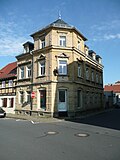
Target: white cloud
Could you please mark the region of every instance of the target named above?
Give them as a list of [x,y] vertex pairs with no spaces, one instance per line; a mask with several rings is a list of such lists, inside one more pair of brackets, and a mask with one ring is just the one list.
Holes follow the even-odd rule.
[[22,53],[23,48],[22,45],[26,40],[27,42],[27,38],[24,36],[22,34],[21,29],[19,33],[19,29],[20,29],[18,26],[14,21],[5,21],[4,19],[0,18],[0,57],[1,55],[4,56],[2,55],[6,56],[9,55],[14,56]]
[[96,24],[92,26],[91,27],[92,30],[103,31],[109,30],[116,29],[120,28],[120,19],[115,19],[117,20],[113,20],[108,22],[103,22],[99,24]]
[[106,41],[116,39],[120,39],[120,20],[118,19],[119,20],[115,20],[108,22],[103,22],[99,24],[91,26],[91,33],[90,31],[91,35],[91,39],[94,41],[104,41],[102,40]]
[[120,33],[116,34],[114,34],[104,35],[103,39],[107,40],[114,39],[120,39]]

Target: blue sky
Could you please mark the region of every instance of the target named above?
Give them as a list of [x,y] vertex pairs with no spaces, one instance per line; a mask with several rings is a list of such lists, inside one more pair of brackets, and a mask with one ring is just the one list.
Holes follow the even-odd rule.
[[113,83],[120,80],[120,73],[119,75],[120,67],[120,8],[120,0],[44,0],[46,1],[40,0],[0,0],[0,68],[4,67],[7,64],[11,62],[16,61],[15,56],[22,53],[23,49],[22,44],[27,41],[33,41],[29,34],[31,34],[45,26],[54,21],[58,18],[58,11],[61,10],[62,19],[66,22],[76,27],[88,40],[86,43],[89,47],[89,48],[93,50],[102,57],[102,61],[104,66],[104,84]]

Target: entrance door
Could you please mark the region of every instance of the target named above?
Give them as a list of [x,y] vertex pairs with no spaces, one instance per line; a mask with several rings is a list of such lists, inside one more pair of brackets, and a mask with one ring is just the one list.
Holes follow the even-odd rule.
[[40,90],[40,108],[45,109],[46,109],[46,90]]
[[7,98],[4,98],[3,103],[3,107],[7,107]]
[[66,102],[67,98],[67,90],[63,89],[59,89],[61,90],[58,90],[58,112],[67,112],[67,100]]

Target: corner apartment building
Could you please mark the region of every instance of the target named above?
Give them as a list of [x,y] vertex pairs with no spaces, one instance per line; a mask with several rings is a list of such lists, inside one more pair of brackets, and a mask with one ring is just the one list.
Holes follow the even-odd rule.
[[[86,37],[82,34],[74,27],[68,24],[59,18],[59,19],[31,35],[35,43],[27,42],[23,46],[25,52],[17,56],[18,74],[16,90],[16,113],[23,113],[21,112],[36,114],[40,115],[49,114],[52,116],[75,116],[79,114],[83,111],[94,109],[100,109],[103,105],[103,66],[101,60],[103,59],[93,51],[88,49],[90,48],[85,45]],[[35,98],[31,99],[31,94],[33,91],[35,95]]]
[[15,105],[16,91],[15,87],[16,85],[17,75],[16,77],[17,71],[17,62],[12,62],[14,63],[10,63],[0,70],[0,107],[5,108],[3,109],[7,112],[5,113],[15,113]]

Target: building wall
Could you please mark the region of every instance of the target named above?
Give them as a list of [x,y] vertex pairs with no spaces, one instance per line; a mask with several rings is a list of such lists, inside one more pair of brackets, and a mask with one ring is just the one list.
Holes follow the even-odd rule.
[[[79,34],[73,30],[53,28],[51,31],[47,29],[44,33],[38,32],[34,37],[34,42],[33,61],[33,81],[24,78],[20,80],[18,78],[16,91],[16,110],[22,110],[31,111],[31,101],[32,103],[32,110],[39,114],[44,113],[48,113],[52,115],[59,116],[59,109],[66,106],[66,110],[69,116],[74,116],[78,114],[83,111],[94,109],[98,109],[103,107],[103,80],[102,82],[103,76],[103,66],[91,57],[85,52],[85,48],[84,41],[80,34]],[[23,102],[24,103],[20,104],[19,97],[20,92],[26,93],[28,91],[35,92],[35,98],[30,100],[29,105],[23,98]],[[67,60],[67,75],[59,75],[58,71],[59,65],[59,60]],[[22,55],[21,58],[18,58],[18,75],[19,73],[19,66],[26,66],[26,61],[32,61],[31,57],[28,53],[26,56]],[[45,74],[41,76],[37,73],[39,73],[39,65],[41,61],[45,61]],[[66,46],[64,47],[59,44],[59,36],[66,36]],[[45,35],[45,48],[40,48],[40,41],[39,36],[43,40]],[[64,93],[63,100],[65,97],[65,103],[60,102],[60,97],[59,97],[61,93]],[[82,69],[81,70],[81,77],[78,76],[78,65],[81,65]],[[89,71],[89,77],[90,78],[86,79],[86,66]],[[92,70],[94,73],[94,80],[92,80]],[[78,43],[81,45],[78,47]],[[44,104],[47,106],[44,108]],[[95,77],[97,73],[97,78]]]
[[[13,77],[9,79],[8,78],[4,79],[1,79],[0,82],[0,107],[5,108],[3,109],[7,112],[5,113],[16,113],[14,112],[15,108],[16,94],[16,87],[15,89],[16,83],[16,79],[17,78]],[[9,80],[12,80],[13,82],[12,86],[9,86]],[[2,87],[2,82],[5,81],[5,87]]]

